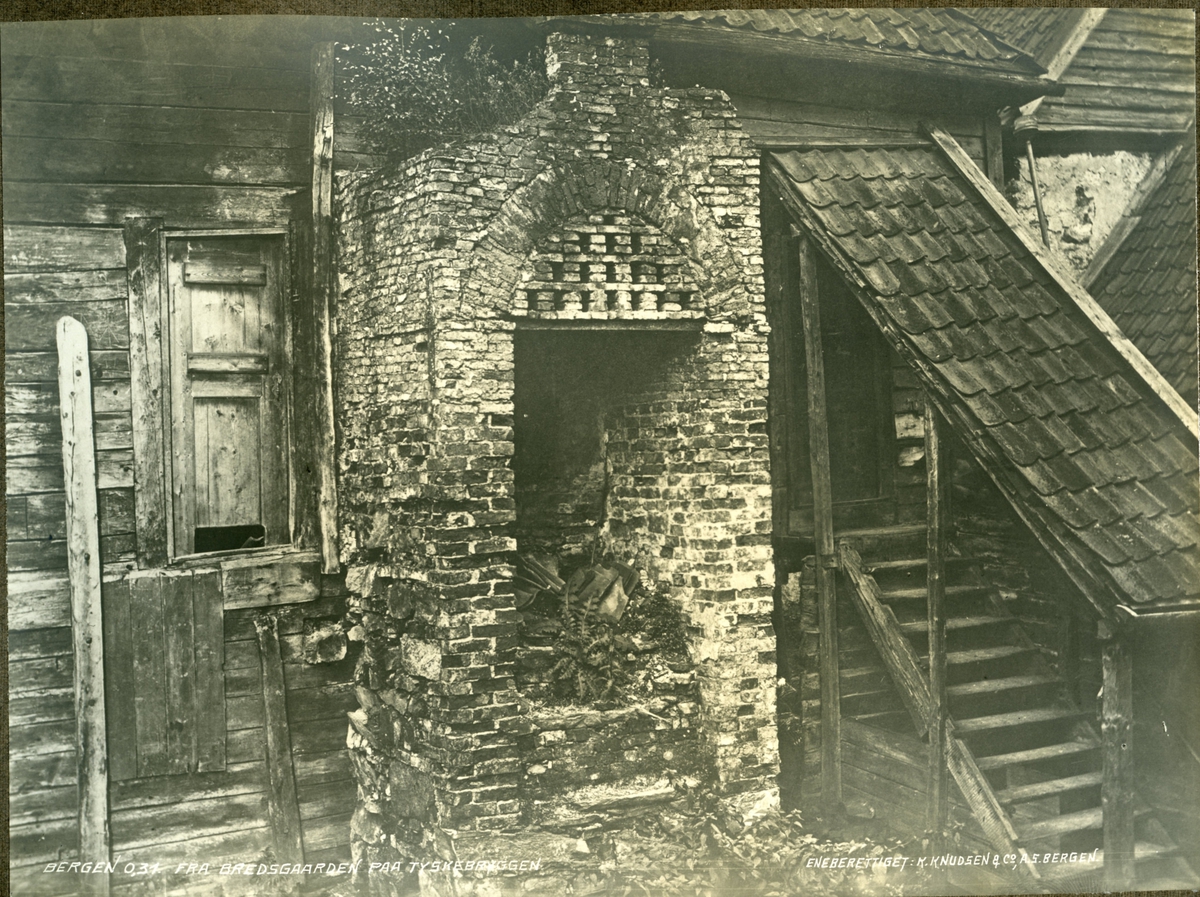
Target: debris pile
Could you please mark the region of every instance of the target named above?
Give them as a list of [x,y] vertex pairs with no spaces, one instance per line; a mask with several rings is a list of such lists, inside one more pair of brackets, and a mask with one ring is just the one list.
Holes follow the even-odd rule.
[[693,665],[688,656],[682,617],[665,589],[646,589],[637,570],[610,557],[585,560],[564,578],[556,572],[554,559],[547,563],[526,555],[520,559],[515,580],[515,605],[522,615],[522,647],[519,678],[522,692],[554,702],[618,705],[631,699],[669,692],[694,681]]

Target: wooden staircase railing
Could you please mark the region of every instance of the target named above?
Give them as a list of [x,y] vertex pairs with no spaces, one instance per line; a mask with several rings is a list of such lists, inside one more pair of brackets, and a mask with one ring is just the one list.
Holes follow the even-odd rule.
[[880,601],[881,590],[873,577],[864,571],[861,558],[856,550],[844,541],[839,546],[841,568],[852,585],[851,595],[872,640],[881,655],[920,736],[926,736],[933,703],[927,679],[921,668],[919,660],[908,639],[901,629],[893,611]]
[[[843,542],[839,547],[841,567],[851,585],[850,594],[867,630],[904,702],[920,735],[924,737],[929,730],[929,721],[934,705],[928,682],[917,656],[891,608],[880,602],[881,590],[874,577],[863,569],[862,559],[852,546]],[[982,830],[999,853],[1022,856],[1022,867],[1033,880],[1042,878],[1023,852],[1017,848],[1018,834],[991,786],[980,770],[969,747],[954,735],[953,721],[946,720],[945,753],[950,772]]]

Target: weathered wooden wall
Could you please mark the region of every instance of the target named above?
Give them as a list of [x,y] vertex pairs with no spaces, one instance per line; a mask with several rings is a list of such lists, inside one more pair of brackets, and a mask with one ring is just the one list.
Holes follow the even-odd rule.
[[[920,128],[920,117],[911,113],[863,107],[863,98],[853,99],[854,105],[834,105],[832,99],[827,97],[821,102],[800,102],[769,98],[733,92],[731,96],[742,125],[755,141],[766,147],[801,146],[836,146],[850,148],[856,146],[923,145],[928,143]],[[960,114],[940,114],[930,111],[930,115],[955,137],[972,158],[983,166],[987,151],[983,117]]]
[[1067,93],[1044,101],[1037,113],[1041,134],[1070,136],[1073,132],[1094,142],[1098,134],[1122,135],[1125,139],[1182,132],[1195,115],[1195,12],[1187,9],[1109,9],[1061,77]]
[[[90,340],[106,611],[110,716],[121,711],[123,677],[146,675],[150,657],[128,656],[129,639],[115,636],[136,555],[134,435],[127,258],[123,230],[126,217],[161,218],[166,228],[270,227],[303,231],[310,211],[310,47],[346,26],[337,20],[238,17],[176,21],[152,19],[5,26],[0,38],[3,84],[5,358],[11,733],[10,776],[12,871],[15,890],[73,893],[78,883],[65,876],[37,876],[45,862],[74,856],[78,848],[75,735],[62,464],[54,323],[67,314],[83,322]],[[279,550],[256,566],[210,565],[221,585],[213,599],[223,616],[224,708],[196,705],[224,717],[225,769],[218,771],[114,779],[111,790],[112,851],[124,857],[213,860],[254,855],[269,844],[264,698],[254,618],[266,612],[278,615],[287,717],[306,859],[347,856],[354,789],[344,748],[345,713],[356,705],[351,684],[354,651],[337,662],[307,663],[302,656],[305,631],[343,616],[343,590],[337,577],[321,577],[314,553]],[[291,298],[299,310],[305,297],[298,291]],[[120,745],[122,730],[109,724]]]

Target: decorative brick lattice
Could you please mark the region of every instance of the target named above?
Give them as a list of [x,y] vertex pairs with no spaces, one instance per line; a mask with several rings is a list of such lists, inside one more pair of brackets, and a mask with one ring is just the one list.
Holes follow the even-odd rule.
[[659,229],[626,214],[601,213],[581,216],[567,223],[561,234],[553,234],[534,253],[515,298],[514,313],[531,317],[608,317],[703,318],[703,310],[698,307],[698,289],[692,277],[688,260]]

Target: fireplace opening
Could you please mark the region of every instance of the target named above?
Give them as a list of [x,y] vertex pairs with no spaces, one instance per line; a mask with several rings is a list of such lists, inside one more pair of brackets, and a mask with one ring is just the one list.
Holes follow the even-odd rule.
[[[696,343],[695,334],[642,332],[518,331],[515,336],[514,457],[517,550],[541,557],[579,556],[594,543],[607,518],[611,477],[614,472],[607,450],[610,439],[629,436],[623,412],[635,405],[670,399],[666,370]],[[638,432],[637,439],[654,438]]]
[[687,375],[689,353],[697,344],[696,334],[674,332],[518,331],[515,338],[514,459],[517,547],[517,605],[522,617],[518,689],[527,696],[557,702],[610,705],[667,694],[676,700],[691,691],[694,680],[683,618],[670,583],[654,578],[648,560],[657,555],[667,524],[666,516],[626,512],[640,500],[666,501],[672,452],[677,452],[680,383]]

